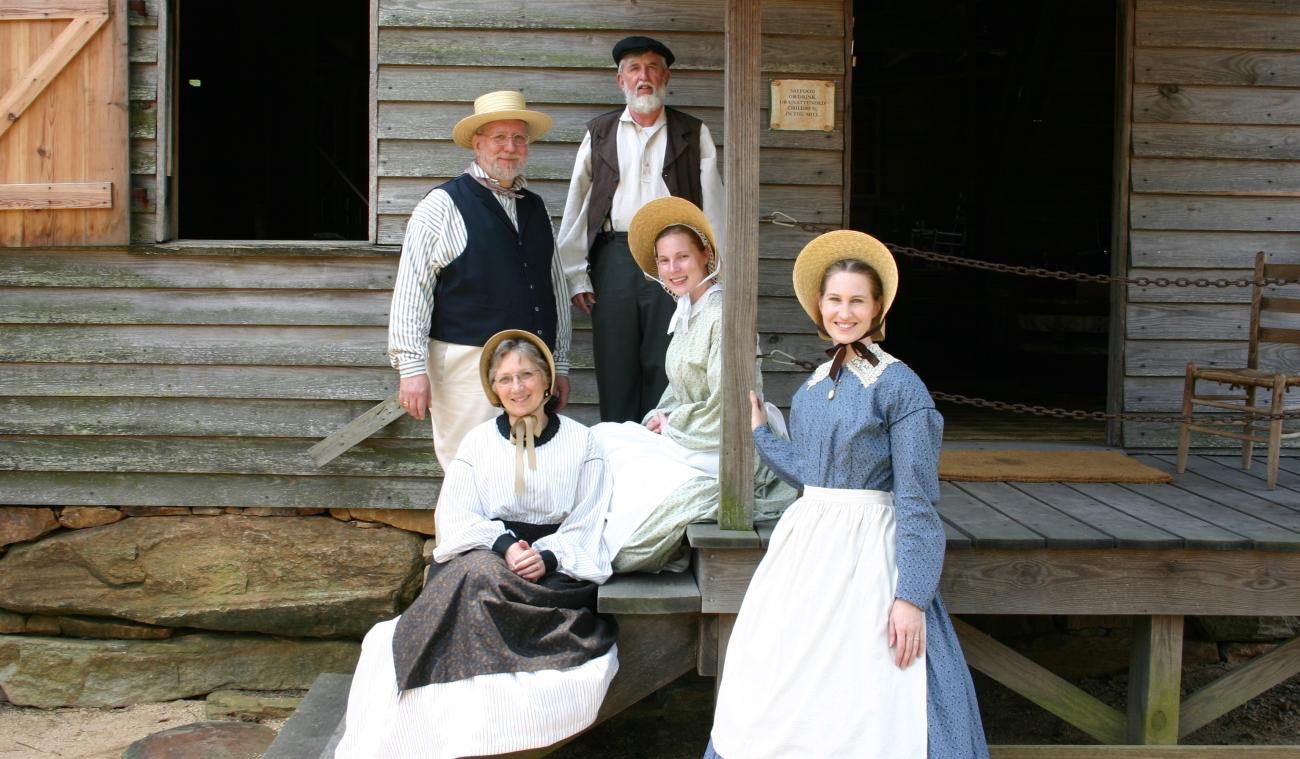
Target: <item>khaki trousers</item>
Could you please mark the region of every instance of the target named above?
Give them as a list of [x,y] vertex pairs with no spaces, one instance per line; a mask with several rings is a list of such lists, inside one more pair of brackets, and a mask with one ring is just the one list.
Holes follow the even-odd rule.
[[479,373],[480,347],[453,344],[431,339],[429,343],[427,369],[432,392],[429,412],[435,454],[444,472],[455,456],[461,442],[469,431],[484,421],[494,418],[500,411],[488,402],[482,386]]

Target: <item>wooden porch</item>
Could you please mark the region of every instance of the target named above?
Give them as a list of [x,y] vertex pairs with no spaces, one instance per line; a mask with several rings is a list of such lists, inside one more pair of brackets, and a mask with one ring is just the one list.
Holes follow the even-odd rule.
[[[1203,756],[1295,757],[1300,746],[1178,746],[1179,739],[1300,672],[1300,638],[1290,641],[1193,693],[1181,695],[1182,630],[1185,615],[1285,615],[1300,612],[1300,458],[1284,457],[1277,490],[1267,490],[1260,461],[1243,473],[1239,456],[1193,455],[1186,472],[1167,485],[943,482],[940,509],[949,537],[941,591],[951,614],[1131,615],[1138,618],[1132,649],[1126,714],[1108,705],[961,620],[954,618],[969,664],[1096,739],[1098,746],[996,746],[993,757],[1152,757]],[[600,611],[615,615],[632,638],[601,717],[610,716],[694,666],[703,674],[716,675],[724,665],[726,642],[743,594],[772,534],[770,523],[749,531],[727,531],[702,523],[687,533],[696,556],[693,575],[618,575],[601,589]],[[319,690],[287,726],[267,757],[317,757],[339,733],[348,679],[324,675]],[[1142,462],[1173,472],[1173,455],[1142,455]]]

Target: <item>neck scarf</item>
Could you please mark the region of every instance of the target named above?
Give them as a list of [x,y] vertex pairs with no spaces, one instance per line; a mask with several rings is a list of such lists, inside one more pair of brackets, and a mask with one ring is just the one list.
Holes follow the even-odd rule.
[[[721,289],[721,285],[716,283],[707,289],[697,302],[692,303],[689,292],[678,297],[676,309],[669,322],[667,334],[673,334],[676,330],[684,334],[688,332],[690,318],[693,314],[693,309],[696,303],[702,302],[712,291]],[[697,287],[701,287],[717,276],[716,271],[706,277]]]
[[[511,187],[505,187],[489,176],[475,163],[474,163],[468,173],[481,185],[496,194],[505,196],[516,199],[522,197],[521,193],[517,192],[515,188],[519,185],[519,180],[522,178],[517,176]],[[476,167],[478,171],[474,170]]]
[[534,415],[528,415],[515,421],[510,432],[510,441],[515,447],[516,460],[515,473],[515,491],[517,496],[524,496],[524,473],[525,451],[527,454],[528,466],[535,471],[537,467],[535,447],[535,439],[538,432],[539,419]]
[[851,357],[860,357],[866,359],[873,367],[879,364],[879,359],[868,349],[866,344],[860,341],[856,341],[846,344],[838,344],[825,351],[832,359],[829,375],[832,380],[832,387],[828,394],[828,399],[835,398],[836,388],[844,365]]

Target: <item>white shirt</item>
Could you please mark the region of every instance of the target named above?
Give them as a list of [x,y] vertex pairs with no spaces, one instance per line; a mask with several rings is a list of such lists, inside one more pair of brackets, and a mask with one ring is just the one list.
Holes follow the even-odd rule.
[[[670,194],[663,178],[663,164],[667,146],[666,111],[662,110],[653,126],[642,128],[634,120],[626,107],[619,120],[616,132],[620,180],[614,194],[610,220],[615,231],[626,232],[633,216],[647,202]],[[557,245],[570,296],[593,291],[587,272],[588,261],[587,219],[591,198],[592,156],[590,131],[586,133],[579,148],[562,219]],[[717,151],[707,126],[702,124],[700,132],[700,170],[703,210],[712,225],[719,249],[724,250],[725,198],[721,177],[717,167]]]
[[[426,373],[429,334],[434,304],[433,294],[439,272],[462,254],[467,245],[467,231],[463,217],[447,192],[436,188],[417,204],[407,224],[390,312],[388,351],[390,362],[403,378]],[[571,336],[570,300],[559,255],[553,253],[551,269],[552,286],[557,308],[556,339],[554,356],[557,374],[568,374]],[[506,195],[493,193],[514,226],[518,229],[516,200]],[[472,175],[491,180],[476,161],[466,171]],[[527,183],[521,176],[515,183],[515,189],[525,188]]]
[[561,524],[558,532],[534,541],[532,548],[552,551],[557,559],[557,570],[575,578],[600,583],[609,578],[611,557],[604,551],[601,536],[612,490],[604,455],[590,429],[562,415],[554,437],[536,447],[537,470],[524,466],[524,495],[515,493],[516,447],[501,435],[495,418],[479,425],[466,436],[446,471],[435,512],[437,544],[432,558],[441,564],[468,550],[491,547],[506,530],[503,520],[542,524]]

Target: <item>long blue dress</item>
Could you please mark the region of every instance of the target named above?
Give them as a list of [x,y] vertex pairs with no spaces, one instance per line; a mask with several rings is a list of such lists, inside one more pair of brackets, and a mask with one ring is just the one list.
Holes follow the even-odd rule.
[[944,422],[921,379],[909,368],[873,344],[868,347],[879,361],[875,368],[863,357],[849,360],[836,384],[829,377],[829,361],[798,389],[791,405],[790,441],[776,436],[765,426],[755,431],[754,437],[760,457],[784,480],[797,488],[813,487],[893,491],[896,526],[897,583],[894,594],[924,610],[926,626],[926,683],[928,756],[932,759],[984,759],[988,753],[973,684],[955,632],[937,589],[946,549],[945,531],[935,507],[939,497],[938,460]]

